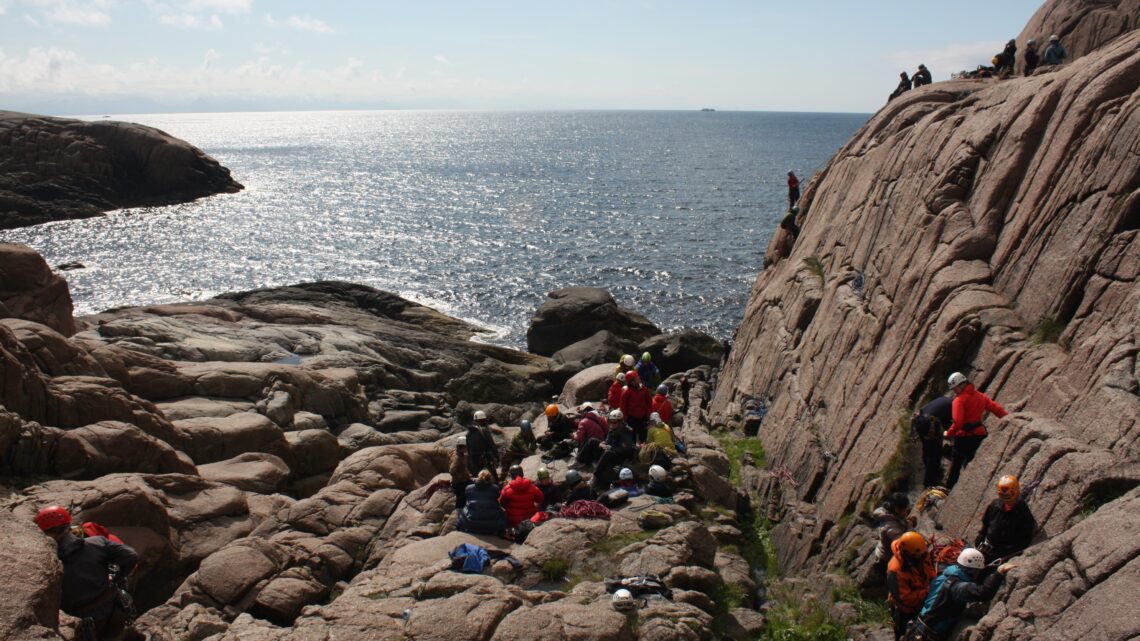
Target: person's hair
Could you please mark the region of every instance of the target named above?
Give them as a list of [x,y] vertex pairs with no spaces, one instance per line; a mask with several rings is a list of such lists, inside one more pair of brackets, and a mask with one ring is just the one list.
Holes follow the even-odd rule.
[[896,492],[887,496],[883,505],[891,511],[908,510],[910,509],[910,500],[908,494],[901,492]]
[[492,484],[494,480],[492,473],[487,469],[483,469],[478,473],[476,482],[480,484],[487,485]]

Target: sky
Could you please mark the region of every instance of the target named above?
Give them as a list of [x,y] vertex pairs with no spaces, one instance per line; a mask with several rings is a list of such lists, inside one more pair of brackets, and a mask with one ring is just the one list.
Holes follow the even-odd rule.
[[898,73],[925,63],[937,81],[987,61],[1015,36],[1042,2],[1038,0],[960,0],[951,3],[926,0],[801,0],[797,1],[677,0],[399,0],[0,0],[0,108],[56,115],[327,109],[698,109],[872,113],[879,108],[898,81]]

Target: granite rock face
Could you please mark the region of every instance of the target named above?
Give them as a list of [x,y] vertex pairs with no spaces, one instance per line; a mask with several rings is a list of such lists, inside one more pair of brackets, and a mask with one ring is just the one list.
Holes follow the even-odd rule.
[[195,147],[156,129],[135,124],[109,121],[83,121],[0,111],[0,225],[0,229],[32,225],[53,220],[91,217],[117,208],[175,204],[218,193],[235,193],[244,187],[232,179],[229,170]]
[[[1024,44],[1030,39],[1037,39],[1039,53],[1043,53],[1051,35],[1058,35],[1068,55],[1067,63],[1095,50],[1115,38],[1140,27],[1140,0],[1053,0],[1044,3],[1031,18],[1017,39],[1020,52],[1024,49]],[[1024,70],[1024,59],[1019,59],[1017,63],[1019,72]]]
[[[769,409],[760,431],[768,459],[786,467],[782,474],[744,473],[744,483],[765,498],[783,568],[798,573],[846,562],[872,535],[859,519],[886,489],[917,489],[922,467],[908,438],[908,418],[915,408],[945,389],[947,374],[959,370],[1012,413],[1006,420],[989,419],[990,435],[938,514],[946,535],[974,538],[998,477],[1006,473],[1040,483],[1028,501],[1042,529],[991,611],[970,633],[970,639],[1134,638],[1138,631],[1119,599],[1136,592],[1139,515],[1134,505],[1140,455],[1140,154],[1140,31],[1132,31],[1088,53],[1077,48],[1072,62],[1045,74],[1004,81],[950,81],[905,94],[875,115],[808,186],[801,202],[801,234],[789,251],[770,253],[774,263],[759,275],[713,404],[714,420],[733,421],[748,397],[766,398]],[[1132,12],[1136,2],[1096,3]],[[1049,3],[1037,18],[1072,3]],[[1077,34],[1091,15],[1072,18]]]

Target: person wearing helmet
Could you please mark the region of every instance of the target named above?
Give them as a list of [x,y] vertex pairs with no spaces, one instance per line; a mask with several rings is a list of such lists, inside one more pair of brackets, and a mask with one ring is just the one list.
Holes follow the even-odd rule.
[[1004,408],[976,389],[962,373],[955,372],[948,378],[948,385],[955,395],[952,405],[952,424],[943,435],[954,443],[950,470],[946,483],[947,488],[953,488],[959,478],[961,471],[969,465],[987,434],[983,419],[986,412],[991,412],[1000,419],[1008,414]]
[[527,457],[534,454],[537,449],[537,444],[530,421],[523,419],[520,423],[519,430],[511,440],[502,456],[502,468],[501,477],[506,478],[509,468],[513,465],[520,462]]
[[625,374],[620,372],[615,375],[614,380],[608,390],[607,395],[607,403],[610,408],[616,408],[620,407],[621,396],[625,385]]
[[473,415],[473,423],[469,425],[465,436],[467,449],[469,470],[498,470],[500,456],[497,443],[495,442],[493,430],[487,415],[483,410],[476,410]]
[[621,588],[614,592],[611,600],[613,608],[618,611],[625,613],[633,611],[637,609],[637,603],[629,589]]
[[1046,65],[1060,65],[1067,56],[1067,52],[1061,44],[1058,35],[1052,35],[1049,40],[1049,44],[1044,51],[1042,61]]
[[635,371],[636,360],[633,355],[627,354],[621,355],[621,357],[614,371],[615,375],[619,373],[627,374],[632,371]]
[[468,455],[466,441],[466,436],[461,436],[457,439],[454,451],[450,454],[449,471],[451,478],[452,488],[456,498],[456,509],[461,510],[466,502],[465,489],[471,482],[471,478],[468,465]]
[[72,616],[90,621],[97,640],[104,641],[121,639],[128,625],[129,614],[124,606],[119,585],[132,573],[138,561],[138,553],[129,546],[102,536],[77,537],[71,530],[72,517],[62,506],[54,505],[40,509],[34,520],[40,530],[56,542],[58,557],[63,567],[61,586],[60,609]]
[[456,527],[460,531],[475,534],[484,534],[502,536],[506,528],[506,519],[504,511],[499,503],[500,488],[494,481],[494,474],[488,469],[483,469],[478,474],[476,481],[466,488],[466,504],[460,511]]
[[974,548],[966,548],[958,555],[956,563],[949,566],[934,579],[915,623],[915,631],[927,639],[943,639],[960,617],[966,606],[972,602],[983,602],[992,599],[1001,585],[1006,574],[1017,566],[1011,563],[1002,564],[997,570],[979,583],[978,576],[984,571],[986,564],[983,554]]
[[657,413],[652,413],[650,417],[646,440],[639,454],[639,460],[644,463],[657,463],[666,467],[671,467],[673,458],[677,456],[676,438],[672,430]]
[[655,413],[659,415],[661,421],[668,425],[671,424],[674,411],[672,404],[669,398],[669,389],[667,385],[662,384],[657,387],[656,392],[651,402],[651,414]]
[[647,387],[655,387],[661,383],[661,374],[660,370],[652,361],[652,355],[648,352],[644,352],[636,366],[636,370],[639,378],[643,385]]
[[1000,478],[997,487],[997,497],[987,508],[983,516],[982,526],[974,545],[985,554],[987,560],[1007,559],[1020,553],[1029,546],[1037,528],[1036,522],[1026,502],[1021,499],[1020,485],[1016,476],[1006,475]]
[[913,87],[916,88],[926,85],[932,84],[932,77],[929,71],[924,64],[919,64],[917,70],[912,77]]
[[621,409],[626,421],[634,431],[638,443],[645,442],[649,416],[651,412],[652,396],[642,383],[639,376],[634,373],[626,376],[627,385],[622,394]]
[[499,502],[505,510],[508,527],[515,528],[523,521],[530,519],[538,510],[544,498],[542,492],[528,479],[523,474],[521,466],[513,465],[509,470],[510,480],[500,493]]
[[598,461],[593,480],[594,489],[600,492],[608,489],[610,484],[615,480],[617,467],[625,464],[635,456],[637,450],[635,434],[624,420],[622,410],[615,410],[610,412],[609,423],[609,430],[604,441],[601,445],[602,452]]
[[659,497],[672,497],[675,491],[671,483],[669,483],[666,469],[659,465],[652,465],[649,469],[650,482],[647,484],[645,492],[646,494]]
[[888,565],[886,577],[888,592],[888,602],[894,626],[895,641],[900,641],[905,635],[909,623],[916,618],[928,593],[930,583],[936,575],[933,559],[930,555],[926,539],[916,531],[908,531],[892,543],[891,548],[893,555]]
[[897,492],[889,495],[880,506],[873,511],[871,516],[878,529],[878,543],[874,552],[874,562],[873,571],[875,576],[884,578],[886,569],[891,557],[892,543],[913,527],[917,519],[910,515],[911,504],[908,495],[902,492]]
[[546,406],[545,413],[547,420],[547,432],[540,440],[540,444],[544,450],[549,450],[560,443],[573,437],[576,431],[576,424],[561,411],[557,404],[550,403]]
[[922,455],[924,466],[924,486],[928,488],[940,485],[942,478],[941,462],[944,431],[952,424],[952,399],[948,396],[939,396],[925,405],[912,417],[911,424],[912,431],[919,437],[922,447]]
[[543,497],[539,509],[545,511],[550,511],[555,506],[562,503],[564,499],[565,489],[565,485],[553,481],[551,473],[549,469],[542,467],[537,470],[535,486],[542,492]]
[[619,473],[618,481],[612,485],[611,489],[621,489],[627,492],[629,497],[635,497],[640,495],[644,492],[639,485],[635,476],[631,468],[627,467],[622,467]]
[[800,197],[800,182],[794,172],[790,170],[787,173],[788,199],[789,210],[796,205]]
[[1025,73],[1026,77],[1032,75],[1039,63],[1039,58],[1037,50],[1037,43],[1035,39],[1030,39],[1026,44],[1026,49],[1024,55]]

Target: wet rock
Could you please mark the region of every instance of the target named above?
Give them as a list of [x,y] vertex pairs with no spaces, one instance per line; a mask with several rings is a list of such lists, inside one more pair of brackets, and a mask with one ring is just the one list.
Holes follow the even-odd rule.
[[570,287],[553,291],[535,313],[527,332],[528,352],[549,356],[568,346],[592,336],[603,329],[623,339],[638,342],[660,333],[659,329],[643,316],[632,311],[620,308],[608,292],[601,289],[585,287]]

